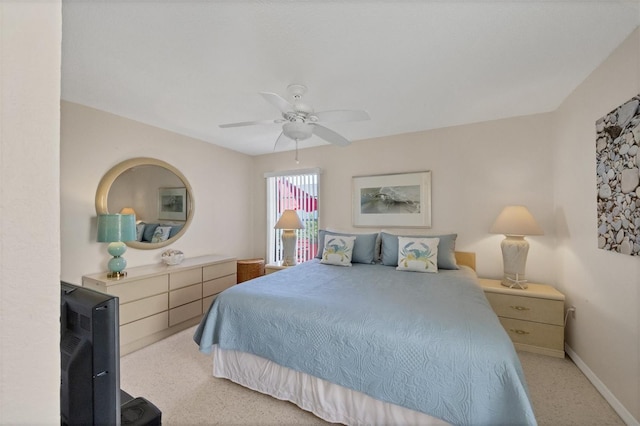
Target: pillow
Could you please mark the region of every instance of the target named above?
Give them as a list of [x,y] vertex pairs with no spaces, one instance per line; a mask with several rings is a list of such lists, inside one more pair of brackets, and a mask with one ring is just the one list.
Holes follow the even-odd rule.
[[157,224],[145,224],[145,228],[144,228],[142,241],[151,242],[152,239],[155,232],[155,229],[160,225],[156,223]]
[[157,226],[155,229],[151,242],[153,243],[157,243],[165,241],[168,239],[171,230],[171,226]]
[[353,250],[356,237],[354,236],[332,235],[326,235],[324,245],[322,258],[320,263],[333,265],[346,266],[351,266]]
[[183,227],[185,225],[175,225],[171,227],[171,232],[170,230],[169,238],[171,238],[175,236]]
[[145,228],[145,224],[143,223],[141,223],[136,225],[136,241],[140,242],[143,238],[143,233]]
[[[376,252],[376,240],[378,236],[378,233],[368,234],[362,234],[344,233],[325,230],[319,230],[318,245],[319,248],[324,248],[325,246],[324,242],[327,235],[333,236],[340,235],[344,236],[355,237],[352,262],[359,263],[371,264],[375,262]],[[317,258],[322,258],[322,250],[318,250]]]
[[439,238],[426,238],[404,237],[399,236],[398,239],[399,249],[396,270],[403,271],[425,272],[438,273],[437,258]]
[[[409,237],[424,238],[439,238],[438,249],[438,269],[459,269],[455,257],[455,242],[458,234],[446,234],[444,235],[417,235]],[[385,232],[381,232],[382,245],[381,252],[381,258],[382,264],[389,266],[397,266],[398,256],[398,235],[389,234]]]

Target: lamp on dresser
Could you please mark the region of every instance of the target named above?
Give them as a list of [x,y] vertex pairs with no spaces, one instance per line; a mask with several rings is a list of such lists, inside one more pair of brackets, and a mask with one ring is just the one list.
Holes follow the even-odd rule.
[[120,214],[123,215],[132,215],[134,216],[134,220],[137,221],[137,215],[135,211],[132,207],[124,207],[120,210]]
[[543,232],[531,214],[525,206],[516,205],[514,206],[508,206],[503,209],[490,229],[490,232],[496,234],[504,234],[505,238],[501,244],[503,259],[503,266],[504,272],[501,284],[510,288],[514,288],[527,289],[525,271],[526,259],[528,254],[529,244],[524,237],[527,235],[543,235]]
[[293,266],[297,264],[296,248],[297,242],[296,229],[304,229],[304,226],[295,210],[285,210],[274,227],[274,229],[282,229],[283,261],[283,266]]
[[109,272],[107,277],[118,279],[125,276],[126,261],[122,256],[126,251],[126,246],[125,242],[135,240],[136,236],[135,215],[127,214],[128,215],[118,214],[104,214],[98,216],[98,231],[97,242],[108,242],[108,252],[113,257],[109,260],[108,265]]

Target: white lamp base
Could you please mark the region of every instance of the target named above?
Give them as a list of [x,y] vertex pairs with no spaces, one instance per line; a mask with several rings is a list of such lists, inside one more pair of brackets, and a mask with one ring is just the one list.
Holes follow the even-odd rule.
[[516,288],[525,289],[528,287],[525,275],[525,270],[526,260],[529,248],[529,243],[525,240],[524,236],[507,235],[505,239],[501,243],[504,273],[501,285],[511,288]]
[[295,266],[297,263],[296,255],[297,243],[297,236],[295,230],[283,230],[282,236],[283,254],[283,259],[282,266]]

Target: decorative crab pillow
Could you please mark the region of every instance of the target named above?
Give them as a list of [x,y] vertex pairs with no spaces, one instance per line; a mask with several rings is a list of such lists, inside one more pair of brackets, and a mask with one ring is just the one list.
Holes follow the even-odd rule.
[[158,226],[154,231],[153,236],[151,240],[152,243],[157,243],[162,242],[167,240],[169,236],[171,230],[171,226]]
[[438,273],[437,259],[439,238],[426,238],[404,237],[398,237],[399,248],[398,253],[398,265],[396,269],[400,271],[408,271]]
[[326,264],[344,266],[351,266],[355,236],[333,235],[325,235],[324,247],[321,262],[321,263]]

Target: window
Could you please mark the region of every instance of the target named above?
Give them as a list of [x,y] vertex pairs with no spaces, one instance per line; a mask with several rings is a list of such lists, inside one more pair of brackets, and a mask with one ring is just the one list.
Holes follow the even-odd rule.
[[297,237],[297,262],[301,263],[314,258],[318,250],[318,204],[320,169],[309,169],[286,172],[272,173],[265,174],[267,189],[267,263],[275,263],[283,260],[281,235],[283,231],[273,228],[284,210],[289,209],[296,210],[305,228],[296,231]]

